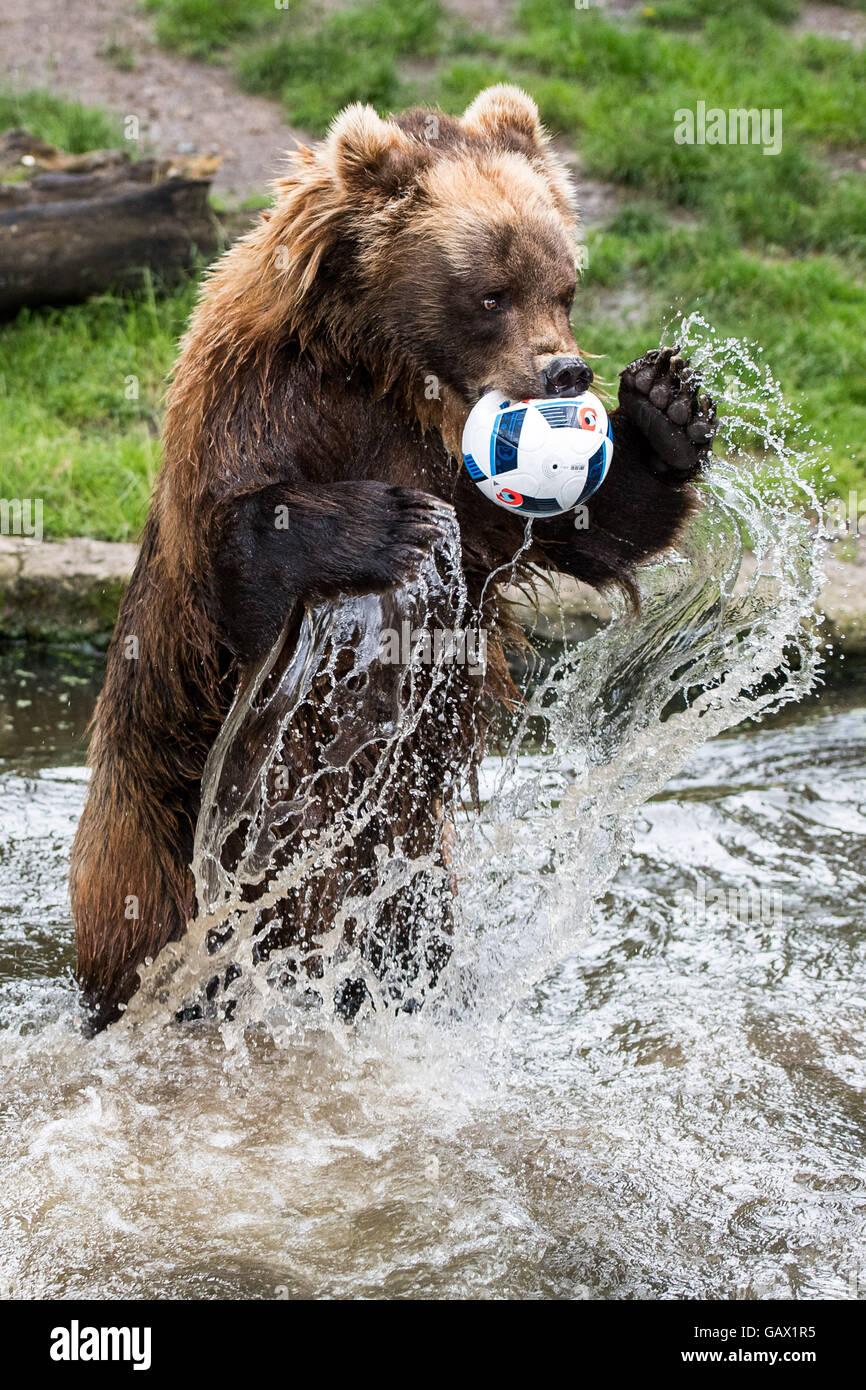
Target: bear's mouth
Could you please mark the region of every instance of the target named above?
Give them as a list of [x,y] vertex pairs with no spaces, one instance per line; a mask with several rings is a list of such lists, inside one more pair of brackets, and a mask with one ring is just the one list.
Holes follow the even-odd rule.
[[538,398],[544,394],[540,378],[530,380],[515,381],[507,385],[492,380],[480,386],[470,404],[474,406],[484,395],[494,392],[501,395],[503,399],[507,399],[512,401]]

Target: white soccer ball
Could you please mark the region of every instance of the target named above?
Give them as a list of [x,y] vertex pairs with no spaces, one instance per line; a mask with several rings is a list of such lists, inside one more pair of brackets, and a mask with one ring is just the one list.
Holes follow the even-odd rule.
[[503,398],[500,392],[487,392],[469,413],[461,440],[465,467],[484,495],[504,509],[535,517],[556,516],[574,509],[601,485],[609,468],[613,451],[613,435],[608,415],[601,401],[590,391],[574,397],[556,397],[514,401]]

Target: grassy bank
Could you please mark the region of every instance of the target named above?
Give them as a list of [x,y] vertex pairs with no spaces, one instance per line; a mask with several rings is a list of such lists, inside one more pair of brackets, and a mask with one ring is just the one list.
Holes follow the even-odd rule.
[[56,538],[78,534],[113,540],[135,539],[141,528],[159,460],[160,405],[164,380],[195,296],[194,284],[161,296],[149,282],[138,295],[106,296],[67,309],[23,311],[13,325],[0,332],[0,497],[43,498],[45,535]]
[[64,99],[46,91],[15,92],[0,87],[0,131],[18,127],[24,128],[50,143],[73,154],[83,153],[91,150],[119,146],[122,138],[121,122],[99,109]]
[[[663,0],[624,22],[574,8],[573,0],[522,0],[512,25],[484,33],[434,0],[365,0],[333,9],[298,0],[277,11],[269,0],[150,0],[161,42],[187,53],[230,64],[247,87],[279,97],[291,122],[319,133],[345,101],[365,98],[385,111],[415,100],[436,101],[457,112],[490,80],[516,79],[533,92],[550,127],[577,149],[585,174],[621,185],[624,207],[588,239],[589,262],[575,311],[575,330],[584,349],[603,354],[599,374],[612,378],[625,362],[652,343],[674,312],[699,308],[720,332],[756,341],[814,436],[828,439],[838,492],[866,488],[866,176],[866,55],[843,42],[794,32],[798,0],[758,0],[747,8],[728,0]],[[194,295],[193,285],[161,296],[148,284],[140,294],[63,310],[26,313],[0,338],[0,496],[42,496],[48,533],[128,538],[140,528],[155,467],[162,383]],[[709,146],[674,142],[674,112],[702,101],[724,109],[754,106],[783,111],[782,152],[768,157],[758,145]],[[2,124],[23,124],[70,149],[111,143],[108,118],[37,94],[0,107]]]

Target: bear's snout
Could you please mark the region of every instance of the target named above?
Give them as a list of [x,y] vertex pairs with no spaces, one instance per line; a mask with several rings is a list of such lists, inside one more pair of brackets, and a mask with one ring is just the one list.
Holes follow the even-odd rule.
[[587,390],[593,381],[593,372],[586,362],[576,356],[556,356],[549,361],[542,370],[541,376],[544,394],[548,396],[559,396],[579,394]]

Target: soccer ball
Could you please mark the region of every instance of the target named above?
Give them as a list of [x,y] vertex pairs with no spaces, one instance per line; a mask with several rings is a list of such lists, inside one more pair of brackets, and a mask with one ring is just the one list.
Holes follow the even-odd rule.
[[613,451],[613,433],[607,413],[601,401],[590,391],[577,396],[510,401],[494,390],[485,394],[474,406],[467,419],[462,439],[464,465],[484,495],[501,507],[525,515],[540,517],[560,515],[575,508],[601,485],[609,468]]

